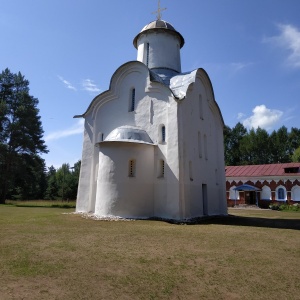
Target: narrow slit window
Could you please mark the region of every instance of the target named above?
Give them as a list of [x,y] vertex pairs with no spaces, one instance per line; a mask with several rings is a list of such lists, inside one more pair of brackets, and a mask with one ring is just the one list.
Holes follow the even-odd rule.
[[158,178],[163,178],[165,175],[165,164],[164,160],[159,160],[159,162],[158,166],[159,164],[158,168],[159,166],[158,174]]
[[161,138],[162,142],[164,142],[166,141],[166,132],[164,124],[161,129],[162,140]]
[[130,104],[129,111],[132,112],[135,110],[135,89],[134,87],[131,91]]
[[104,133],[103,132],[99,132],[97,136],[97,143],[100,142],[104,141]]
[[193,181],[194,180],[193,177],[192,162],[193,161],[189,161],[189,173],[190,181]]
[[146,64],[147,68],[149,64],[149,51],[150,47],[148,42],[146,45]]
[[201,136],[201,132],[198,132],[198,148],[199,158],[202,158],[202,145]]
[[204,151],[205,159],[208,160],[208,150],[207,145],[208,147],[207,142],[207,137],[208,136],[204,135]]
[[203,96],[199,95],[199,115],[200,119],[204,120],[202,119],[204,119],[203,116],[203,102],[202,97]]
[[135,169],[136,165],[135,160],[129,160],[129,169],[128,176],[131,177],[135,177]]

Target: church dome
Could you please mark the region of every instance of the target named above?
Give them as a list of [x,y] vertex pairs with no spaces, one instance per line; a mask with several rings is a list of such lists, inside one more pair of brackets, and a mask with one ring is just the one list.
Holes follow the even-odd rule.
[[167,31],[178,36],[180,40],[180,48],[182,48],[184,44],[184,39],[182,35],[177,31],[175,29],[171,24],[163,20],[155,20],[143,27],[139,34],[135,37],[133,43],[136,49],[137,47],[137,41],[141,34],[152,31],[154,32],[157,31]]
[[147,29],[160,28],[170,29],[171,30],[176,31],[174,27],[169,23],[163,20],[156,20],[152,22],[143,27],[143,30],[142,28],[141,32],[147,30]]

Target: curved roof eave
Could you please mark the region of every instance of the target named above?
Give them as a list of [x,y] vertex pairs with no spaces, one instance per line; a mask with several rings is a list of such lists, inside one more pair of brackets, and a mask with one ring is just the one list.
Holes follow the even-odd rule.
[[117,143],[124,143],[137,144],[141,144],[153,146],[157,146],[156,144],[152,143],[145,142],[143,141],[131,140],[127,139],[129,140],[114,140],[102,141],[97,144]]
[[[202,73],[206,78],[210,87],[212,92],[213,100],[215,104],[221,118],[224,127],[225,125],[224,120],[220,109],[217,102],[216,103],[213,87],[210,79],[206,71],[202,68],[198,68],[190,72],[187,72],[179,74],[170,79],[172,82],[172,78],[175,81],[177,76],[179,84],[176,87],[176,83],[174,82],[169,85],[172,87],[170,87],[176,99],[181,100],[185,99],[187,90],[188,90],[191,85],[191,84],[195,83],[196,79],[196,77]],[[177,93],[174,91],[177,90]]]
[[206,76],[209,82],[209,84],[211,88],[214,102],[217,108],[221,118],[223,125],[224,127],[225,125],[225,124],[220,108],[216,100],[215,99],[214,89],[213,88],[212,83],[209,76],[206,71],[202,68],[197,69],[199,70],[203,70],[202,71]]
[[114,77],[116,77],[118,72],[126,66],[130,65],[131,64],[138,64],[144,66],[148,71],[150,79],[150,81],[159,83],[163,85],[165,87],[169,89],[175,99],[178,99],[175,95],[170,87],[166,85],[158,79],[153,76],[153,72],[143,63],[138,61],[129,61],[120,66],[113,74],[110,80],[109,88],[103,92],[97,95],[91,102],[86,111],[82,114],[73,116],[73,118],[84,118],[85,116],[88,112],[93,106],[96,102],[98,98],[113,90],[111,88]]

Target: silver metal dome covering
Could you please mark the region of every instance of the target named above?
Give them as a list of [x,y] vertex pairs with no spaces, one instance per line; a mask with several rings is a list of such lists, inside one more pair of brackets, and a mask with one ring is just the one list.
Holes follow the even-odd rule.
[[143,27],[139,34],[134,38],[133,43],[136,49],[137,47],[137,41],[140,35],[146,31],[153,31],[166,30],[170,32],[171,33],[175,34],[179,37],[180,41],[180,48],[182,48],[184,44],[184,39],[182,35],[177,31],[175,29],[171,24],[163,20],[157,20],[150,22],[150,23]]
[[143,28],[141,31],[142,32],[149,29],[158,28],[170,29],[171,30],[176,31],[174,27],[169,23],[163,20],[157,20],[153,21],[145,26]]
[[108,135],[104,141],[104,142],[113,141],[134,142],[140,143],[153,144],[153,143],[146,131],[134,126],[122,126],[115,129]]

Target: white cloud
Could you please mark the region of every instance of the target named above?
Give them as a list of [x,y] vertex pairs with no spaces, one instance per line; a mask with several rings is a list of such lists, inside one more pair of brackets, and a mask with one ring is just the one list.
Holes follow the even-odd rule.
[[66,80],[61,76],[57,75],[59,76],[57,76],[60,80],[65,86],[66,87],[69,89],[76,91],[77,90],[70,82]]
[[83,79],[82,85],[84,90],[89,92],[92,93],[100,93],[101,91],[94,82],[93,80],[89,79],[85,79],[84,81]]
[[288,64],[296,68],[300,68],[300,33],[299,29],[289,24],[279,24],[278,27],[281,33],[277,36],[272,37],[264,39],[264,41],[269,42],[275,43],[277,45],[289,51],[289,55],[287,59]]
[[248,128],[253,128],[257,129],[259,127],[268,130],[272,129],[274,125],[276,125],[281,119],[283,115],[283,112],[279,110],[267,108],[265,105],[259,105],[254,108],[252,112],[253,112],[253,115],[243,121],[243,125]]
[[44,138],[46,142],[63,138],[74,135],[81,134],[83,133],[84,119],[79,119],[74,125],[66,129],[60,130],[49,134]]

